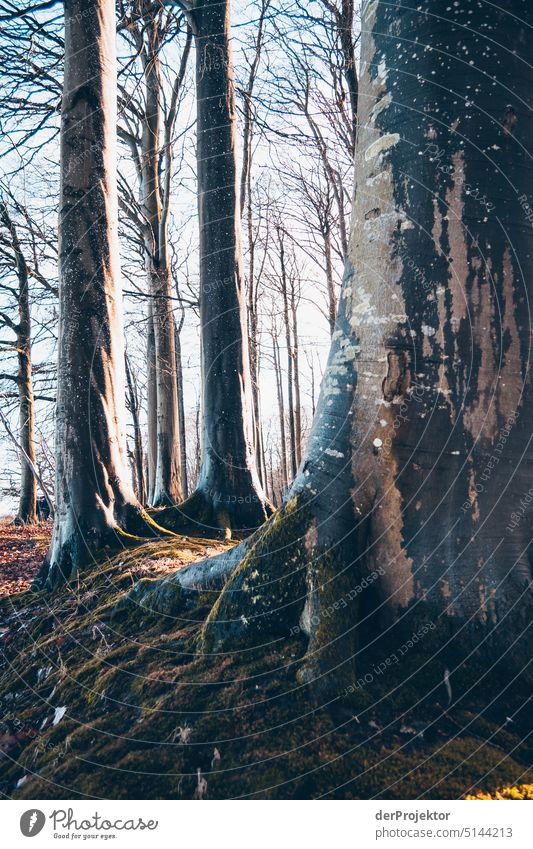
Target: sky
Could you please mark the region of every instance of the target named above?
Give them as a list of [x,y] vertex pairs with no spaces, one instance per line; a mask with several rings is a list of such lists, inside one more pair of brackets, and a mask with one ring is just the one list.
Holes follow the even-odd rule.
[[[324,313],[324,280],[320,268],[305,254],[310,233],[294,213],[294,201],[283,182],[282,171],[295,157],[295,147],[278,132],[270,132],[256,136],[254,147],[253,187],[270,185],[270,191],[286,209],[287,225],[295,235],[295,259],[301,269],[302,297],[298,313],[303,415],[305,421],[311,418],[311,376],[307,359],[312,358],[315,369],[315,397],[319,387],[319,373],[324,365],[329,347],[329,329]],[[173,181],[172,214],[172,240],[181,292],[185,292],[185,276],[189,280],[193,293],[197,288],[197,228],[194,141],[195,104],[191,74],[194,64],[193,60],[189,65],[188,93],[181,107],[177,126],[179,153]],[[57,213],[58,168],[59,156],[57,138],[49,142],[50,132],[44,129],[35,139],[43,148],[30,164],[26,164],[24,153],[16,151],[0,160],[0,170],[19,198],[30,206],[47,226],[54,227]],[[272,69],[283,71],[284,56],[269,28],[257,87],[259,122],[267,118],[276,129],[290,125],[298,131],[301,121],[289,107],[281,118],[268,113]],[[188,416],[193,418],[200,394],[198,319],[192,311],[188,310],[181,338],[183,355],[185,404]],[[232,32],[237,84],[245,77],[251,36],[255,32],[256,12],[253,5],[238,1],[232,4]],[[277,399],[274,373],[269,364],[273,343],[266,332],[261,335],[262,356],[260,382],[263,424],[275,443],[278,438]],[[55,362],[55,345],[49,331],[56,322],[57,312],[49,301],[43,304],[40,296],[32,306],[35,325],[40,325],[38,339],[34,347],[34,361],[38,364]],[[144,356],[144,303],[125,295],[126,343],[132,357],[141,370]],[[131,263],[131,245],[122,240],[123,286],[128,290],[132,276],[141,288],[144,284],[142,267]],[[52,441],[53,426],[50,403],[37,402],[37,418],[47,441]],[[18,464],[12,447],[0,432],[0,461],[3,469],[16,470]],[[131,185],[136,179],[124,147],[120,151],[120,170]],[[165,51],[165,59],[170,66],[179,63],[180,47],[171,47]],[[40,269],[53,281],[58,277],[55,261],[48,259]],[[0,515],[12,509],[12,498],[0,502]],[[7,408],[12,424],[16,426],[16,404],[10,403]],[[299,145],[296,154],[305,163],[307,152],[305,146]],[[279,340],[283,360],[287,365],[283,333]],[[270,298],[265,298],[261,311],[270,307]],[[265,266],[275,274],[275,261]],[[241,148],[239,143],[237,152],[240,170]],[[274,311],[281,310],[279,303],[274,302]],[[119,54],[125,51],[119,40]],[[327,82],[323,81],[324,93],[327,94]],[[285,2],[286,9],[295,5]]]

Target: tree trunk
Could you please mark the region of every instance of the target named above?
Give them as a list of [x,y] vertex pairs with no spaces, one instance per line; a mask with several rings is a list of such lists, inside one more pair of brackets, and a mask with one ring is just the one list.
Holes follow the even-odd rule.
[[148,225],[145,243],[150,289],[153,302],[153,321],[155,360],[156,446],[155,473],[151,504],[157,506],[174,504],[182,498],[180,462],[179,419],[176,366],[175,326],[172,308],[173,287],[167,247],[167,217],[163,218],[160,178],[161,108],[162,85],[160,73],[159,52],[160,47],[159,18],[150,13],[146,33],[147,43],[142,53],[144,69],[145,95],[146,99],[141,148],[141,191],[144,216]]
[[288,487],[288,470],[286,440],[285,413],[285,409],[283,391],[283,385],[279,346],[276,335],[272,334],[273,346],[274,368],[276,379],[278,405],[280,429],[281,468],[282,480],[282,488]]
[[[35,420],[32,378],[31,347],[31,326],[27,275],[24,283],[19,290],[19,327],[17,333],[17,348],[18,368],[17,381],[19,396],[19,430],[21,446],[25,455],[30,459],[34,468],[36,464],[35,439]],[[32,524],[36,522],[36,481],[32,467],[24,457],[21,464],[21,477],[19,505],[17,515],[17,520],[26,524]]]
[[354,0],[342,0],[341,7],[341,11],[337,23],[343,60],[343,71],[347,85],[349,94],[351,116],[353,123],[353,127],[352,142],[355,149],[357,122],[358,84],[356,62],[353,27],[354,19]]
[[197,124],[197,163],[200,247],[200,303],[202,382],[202,463],[196,491],[173,515],[161,514],[160,521],[177,530],[192,525],[198,533],[230,536],[234,532],[247,532],[261,524],[269,513],[269,506],[258,478],[255,454],[255,429],[247,336],[235,147],[236,139],[233,68],[229,37],[230,31],[229,0],[198,0],[194,8],[196,47]]
[[145,503],[146,496],[144,474],[144,457],[141,426],[139,416],[139,401],[135,382],[131,372],[127,355],[125,357],[125,369],[130,411],[132,417],[134,432],[134,472],[136,487],[136,495],[138,500],[141,504]]
[[147,334],[146,338],[147,354],[147,389],[146,393],[148,438],[147,439],[147,463],[148,503],[152,504],[154,500],[156,463],[157,459],[157,402],[156,379],[155,344],[152,302],[149,298],[147,313]]
[[[530,646],[523,635],[531,621],[531,444],[533,425],[528,308],[533,291],[533,259],[528,221],[533,185],[533,114],[528,105],[533,87],[532,30],[523,21],[526,3],[513,0],[503,8],[473,4],[466,42],[463,8],[434,0],[427,9],[373,1],[364,6],[357,156],[357,187],[349,251],[335,331],[307,451],[286,503],[267,525],[229,553],[185,570],[154,588],[152,603],[165,607],[178,591],[182,604],[190,588],[225,587],[204,626],[204,651],[281,638],[298,623],[310,642],[300,677],[337,695],[350,692],[359,646],[379,639],[394,647],[396,629],[416,619],[432,620],[438,636],[434,651],[470,653],[490,664],[504,651],[506,664],[521,668]],[[413,32],[417,37],[416,75],[412,68]],[[471,45],[474,66],[459,46]]]
[[9,232],[15,259],[18,284],[17,298],[18,302],[18,323],[15,327],[18,368],[16,378],[19,401],[19,436],[21,460],[21,471],[19,504],[15,522],[23,524],[33,524],[37,522],[36,499],[36,485],[35,470],[36,466],[34,401],[33,394],[31,348],[31,316],[30,312],[28,270],[16,227],[10,216],[6,203],[1,203],[0,210],[2,222]]
[[265,486],[263,445],[261,435],[261,426],[259,392],[259,357],[258,334],[257,293],[257,284],[255,278],[255,247],[253,235],[252,218],[251,185],[249,180],[247,198],[248,203],[247,214],[247,226],[249,259],[247,316],[248,324],[249,353],[252,395],[254,415],[255,430],[256,464],[261,485]]
[[61,179],[59,223],[60,326],[56,423],[56,512],[51,546],[37,582],[51,588],[75,576],[77,571],[89,563],[98,549],[118,542],[124,530],[142,525],[141,511],[131,487],[125,449],[125,390],[123,334],[117,224],[115,3],[111,0],[65,0],[65,65],[61,123]]
[[175,328],[176,355],[176,373],[178,404],[180,455],[181,481],[184,498],[187,497],[189,489],[188,483],[187,460],[186,428],[185,419],[183,372],[181,345],[181,328],[183,325],[183,318],[182,316],[181,326]]
[[295,290],[296,282],[293,278],[291,282],[291,295],[290,299],[291,313],[291,330],[293,346],[292,351],[294,390],[294,416],[295,436],[296,458],[296,465],[298,466],[301,460],[302,442],[301,409],[300,374],[299,363],[299,350],[297,312],[296,295]]
[[322,232],[323,236],[326,278],[328,297],[328,318],[330,329],[330,334],[333,335],[335,328],[335,324],[337,308],[337,303],[333,273],[332,251],[331,240],[331,229],[327,217],[323,224]]
[[298,464],[297,437],[295,413],[294,392],[294,366],[293,349],[291,335],[291,325],[289,313],[289,301],[287,272],[285,259],[284,232],[280,229],[278,231],[279,247],[281,291],[283,304],[283,314],[287,355],[287,400],[289,424],[290,460],[291,481],[296,475]]

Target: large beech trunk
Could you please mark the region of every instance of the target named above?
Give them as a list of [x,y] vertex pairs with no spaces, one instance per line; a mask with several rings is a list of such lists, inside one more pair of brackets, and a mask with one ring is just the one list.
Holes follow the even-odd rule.
[[113,0],[65,0],[65,68],[61,123],[61,183],[59,223],[60,328],[56,420],[56,514],[50,550],[37,582],[52,587],[73,577],[103,545],[114,545],[125,529],[139,526],[141,511],[132,491],[125,450],[125,388],[122,313],[117,224],[115,5]]
[[197,0],[192,11],[196,42],[197,133],[197,163],[200,245],[200,308],[202,376],[202,462],[196,490],[174,515],[161,514],[159,521],[176,529],[191,526],[199,533],[230,535],[234,532],[246,532],[260,525],[268,514],[268,505],[257,474],[254,414],[248,348],[240,226],[240,215],[236,168],[236,118],[235,114],[233,68],[229,37],[229,0]]
[[504,9],[473,3],[466,30],[464,8],[436,0],[413,7],[374,1],[364,6],[355,196],[350,243],[335,332],[308,448],[285,505],[264,527],[230,552],[136,592],[156,608],[178,613],[196,591],[223,589],[205,625],[202,645],[210,651],[284,638],[297,623],[309,637],[307,660],[300,672],[301,680],[333,685],[334,694],[354,678],[358,645],[384,633],[390,649],[399,620],[427,616],[450,631],[463,650],[501,647],[520,668],[527,641],[520,640],[531,621],[531,442],[533,427],[528,306],[533,294],[533,257],[528,219],[533,192],[532,31],[522,20],[528,15],[527,3],[513,0]]

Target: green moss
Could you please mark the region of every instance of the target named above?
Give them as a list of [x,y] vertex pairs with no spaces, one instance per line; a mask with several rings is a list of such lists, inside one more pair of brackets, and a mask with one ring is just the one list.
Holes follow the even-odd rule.
[[[54,597],[27,596],[26,608],[17,600],[17,611],[4,607],[7,623],[27,625],[3,651],[1,676],[2,732],[24,731],[3,765],[0,791],[16,798],[193,798],[198,767],[208,782],[208,798],[370,798],[461,798],[472,786],[488,792],[498,785],[531,782],[531,746],[527,741],[527,717],[516,709],[527,702],[531,682],[522,676],[508,686],[515,674],[501,667],[486,674],[481,658],[467,660],[457,643],[441,650],[454,631],[450,622],[439,623],[393,667],[353,692],[350,709],[358,719],[340,721],[297,676],[308,646],[302,632],[285,630],[282,637],[232,654],[203,655],[195,653],[195,640],[201,632],[205,605],[189,615],[200,624],[162,621],[133,615],[117,623],[109,614],[129,583],[122,580],[119,559],[88,575],[77,596],[66,589]],[[431,612],[405,620],[394,635],[358,654],[357,676],[393,652]],[[327,605],[353,582],[337,571],[338,564],[325,558],[315,565],[324,588],[320,605]],[[339,620],[325,616],[318,630],[319,647],[352,622],[344,607]],[[263,578],[271,579],[294,558],[306,558],[298,543],[281,558],[264,565]],[[442,678],[445,667],[450,669],[455,704],[448,708]],[[298,540],[306,520],[294,504],[292,532]],[[259,562],[253,557],[240,567],[241,578],[246,581]],[[67,706],[67,714],[55,727],[50,724],[55,706]],[[257,589],[252,581],[246,590],[239,584],[241,602]],[[38,670],[51,664],[50,674],[36,686]],[[17,780],[31,772],[37,775],[16,790]],[[105,633],[108,646],[92,631],[95,624]],[[150,545],[150,559],[157,561],[157,548]],[[291,610],[298,621],[302,601]],[[212,769],[215,745],[221,757]],[[141,548],[133,565],[143,562]],[[83,604],[84,593],[97,592]],[[510,713],[514,723],[505,724]]]
[[261,641],[266,634],[285,636],[292,625],[297,623],[304,603],[305,589],[305,559],[303,549],[303,533],[308,519],[306,510],[299,497],[295,496],[276,512],[266,524],[251,540],[242,560],[213,605],[201,633],[200,642],[201,651],[207,652],[231,650],[242,645],[249,646]]

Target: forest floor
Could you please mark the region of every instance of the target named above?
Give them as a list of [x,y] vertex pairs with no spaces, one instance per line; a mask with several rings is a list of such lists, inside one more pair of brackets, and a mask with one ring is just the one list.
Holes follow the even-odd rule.
[[[511,691],[505,682],[484,680],[481,687],[469,686],[481,677],[475,666],[453,675],[454,701],[448,708],[442,679],[445,660],[424,661],[439,654],[429,644],[406,655],[400,687],[395,685],[392,670],[354,693],[353,711],[340,715],[313,700],[295,676],[306,646],[300,634],[267,647],[213,657],[198,654],[197,635],[215,599],[201,595],[197,608],[180,621],[126,605],[117,616],[116,605],[140,577],[156,578],[223,549],[228,544],[180,538],[172,541],[153,542],[122,553],[89,572],[78,584],[53,595],[25,592],[0,598],[0,796],[7,798],[122,798],[126,799],[279,798],[463,798],[472,792],[493,793],[499,786],[529,785],[529,789],[510,792],[513,799],[531,793],[533,748],[527,727],[530,710],[522,709],[532,682],[515,680]],[[42,528],[34,537],[20,536],[3,524],[2,585],[11,592],[17,581],[28,582],[45,546]]]
[[11,518],[2,518],[0,522],[0,597],[21,592],[28,589],[41,564],[49,544],[51,533],[51,522],[43,522],[34,526],[16,526]]

